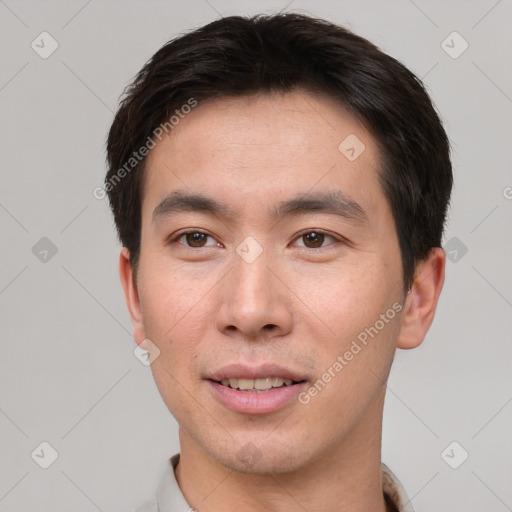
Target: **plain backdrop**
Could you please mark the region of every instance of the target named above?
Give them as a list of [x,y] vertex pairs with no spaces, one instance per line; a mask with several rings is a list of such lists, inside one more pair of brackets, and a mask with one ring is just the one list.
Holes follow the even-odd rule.
[[[449,255],[445,284],[435,320],[422,347],[412,351],[398,351],[390,378],[384,418],[383,459],[402,480],[416,511],[512,511],[511,375],[512,281],[512,174],[511,170],[512,112],[512,4],[511,0],[429,1],[294,0],[242,1],[217,0],[159,1],[30,1],[0,0],[0,227],[0,512],[59,512],[130,511],[152,496],[166,459],[178,451],[177,426],[158,395],[149,369],[133,356],[134,343],[117,273],[119,247],[107,201],[94,198],[93,190],[102,183],[105,169],[103,144],[121,93],[146,60],[169,39],[221,16],[294,11],[322,17],[352,29],[404,63],[424,81],[444,121],[451,140],[456,183],[444,243]],[[55,457],[47,442],[59,456],[47,470],[39,466]]]

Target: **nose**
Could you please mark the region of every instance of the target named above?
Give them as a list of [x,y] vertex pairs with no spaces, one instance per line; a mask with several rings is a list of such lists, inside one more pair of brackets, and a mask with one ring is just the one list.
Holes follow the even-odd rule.
[[223,334],[233,337],[256,340],[266,338],[286,335],[291,331],[293,322],[292,305],[290,298],[291,292],[279,277],[274,265],[272,271],[270,267],[271,262],[262,255],[255,262],[247,263],[240,258],[223,281],[221,302],[217,315],[217,327]]

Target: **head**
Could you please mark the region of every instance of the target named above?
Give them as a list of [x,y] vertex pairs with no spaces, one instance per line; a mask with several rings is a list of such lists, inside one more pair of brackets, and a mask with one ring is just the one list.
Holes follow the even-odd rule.
[[[421,82],[405,67],[366,40],[338,26],[297,14],[221,19],[166,44],[149,61],[126,92],[109,133],[106,186],[123,250],[120,262],[121,276],[137,342],[149,339],[161,352],[151,367],[161,395],[182,428],[183,439],[228,466],[241,471],[287,471],[320,457],[359,429],[373,427],[382,408],[384,386],[396,348],[413,348],[421,343],[431,323],[444,278],[444,254],[440,246],[452,183],[448,140],[438,116]],[[220,401],[211,383],[221,380],[231,362],[248,367],[277,364],[302,381],[300,398],[277,409],[255,413],[232,410]],[[263,455],[249,467],[240,452],[248,443]]]

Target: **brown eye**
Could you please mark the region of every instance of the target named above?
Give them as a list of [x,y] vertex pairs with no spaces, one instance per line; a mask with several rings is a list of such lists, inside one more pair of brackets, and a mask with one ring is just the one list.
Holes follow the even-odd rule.
[[317,248],[322,246],[324,242],[326,236],[322,233],[315,232],[311,232],[302,236],[303,241],[305,246],[309,248]]
[[191,247],[205,247],[208,237],[206,234],[198,232],[192,232],[190,233],[184,234],[182,238],[184,238],[187,245]]
[[217,245],[215,239],[209,235],[200,231],[188,231],[176,237],[173,241],[178,243],[187,247],[199,249],[203,247],[209,247],[213,245]]
[[312,230],[304,233],[297,238],[294,245],[298,247],[310,249],[318,249],[327,247],[337,242],[339,240],[333,236],[319,231]]

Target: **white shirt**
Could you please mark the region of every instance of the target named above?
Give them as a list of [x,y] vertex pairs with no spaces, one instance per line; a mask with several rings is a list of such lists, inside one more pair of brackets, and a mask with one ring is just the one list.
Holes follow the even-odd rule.
[[[178,485],[175,475],[175,469],[178,465],[180,453],[173,455],[169,461],[163,474],[157,489],[156,500],[151,501],[146,503],[137,509],[136,512],[193,512],[194,510],[186,501]],[[395,507],[397,511],[404,512],[414,512],[411,504],[400,482],[387,466],[382,463],[382,475],[383,489],[386,501]]]

